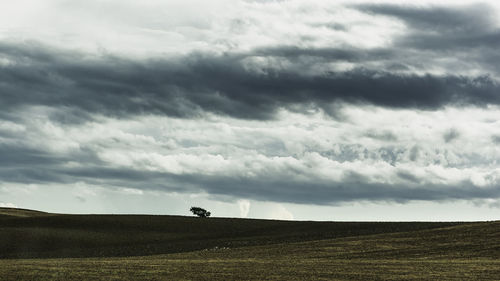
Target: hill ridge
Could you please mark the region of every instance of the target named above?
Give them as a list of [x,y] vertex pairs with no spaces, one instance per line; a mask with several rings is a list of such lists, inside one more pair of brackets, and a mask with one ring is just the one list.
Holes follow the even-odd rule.
[[35,211],[23,216],[0,216],[0,258],[67,257],[93,257],[134,256],[186,252],[215,247],[241,247],[310,241],[314,240],[331,239],[377,234],[423,230],[465,224],[460,222],[330,222],[269,220],[226,218],[202,218],[183,216],[151,215],[77,215],[44,213]]

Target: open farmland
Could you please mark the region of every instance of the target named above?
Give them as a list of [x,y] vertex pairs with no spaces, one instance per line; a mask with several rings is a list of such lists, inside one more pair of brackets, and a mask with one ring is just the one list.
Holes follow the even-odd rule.
[[455,223],[389,222],[306,222],[217,218],[205,219],[175,216],[89,215],[65,215],[51,214],[31,216],[16,216],[14,209],[9,213],[2,209],[3,214],[0,218],[0,249],[1,257],[0,276],[6,280],[68,280],[72,279],[105,280],[291,280],[414,280],[419,279],[438,280],[497,280],[500,275],[500,222]]

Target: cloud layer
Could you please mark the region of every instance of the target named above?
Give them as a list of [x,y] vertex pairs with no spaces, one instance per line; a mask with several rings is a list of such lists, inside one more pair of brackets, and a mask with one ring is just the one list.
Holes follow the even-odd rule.
[[[335,104],[346,102],[353,104],[371,104],[379,106],[397,108],[437,109],[447,105],[473,105],[482,106],[500,103],[499,86],[493,79],[487,76],[466,77],[449,74],[439,76],[430,74],[421,75],[392,73],[386,70],[372,70],[362,67],[341,71],[326,71],[318,73],[304,73],[302,69],[315,67],[308,62],[281,68],[269,66],[269,61],[278,56],[293,61],[304,55],[325,57],[332,56],[334,61],[337,50],[310,50],[288,49],[259,50],[254,53],[223,55],[194,54],[170,60],[152,59],[145,61],[135,61],[106,56],[85,58],[81,53],[59,52],[40,45],[4,45],[0,46],[4,61],[0,81],[1,101],[4,111],[35,105],[65,107],[86,117],[96,114],[111,116],[122,116],[148,114],[157,114],[178,117],[199,117],[204,111],[238,118],[255,119],[271,119],[279,108],[301,111],[319,108],[327,112],[335,108]],[[251,64],[257,56],[266,63]]]
[[499,191],[500,171],[496,161],[500,156],[492,133],[500,129],[496,107],[486,111],[478,108],[460,109],[449,108],[438,112],[383,109],[373,107],[345,106],[342,110],[343,119],[337,120],[321,113],[305,115],[282,110],[274,121],[242,120],[208,114],[205,119],[188,119],[154,116],[120,120],[102,116],[91,122],[67,124],[51,120],[50,109],[38,109],[44,113],[23,117],[21,128],[5,121],[2,125],[2,167],[0,175],[4,181],[28,184],[67,184],[85,182],[92,185],[191,193],[204,192],[220,198],[241,198],[310,204],[328,204],[359,200],[385,201],[438,200],[497,198]]

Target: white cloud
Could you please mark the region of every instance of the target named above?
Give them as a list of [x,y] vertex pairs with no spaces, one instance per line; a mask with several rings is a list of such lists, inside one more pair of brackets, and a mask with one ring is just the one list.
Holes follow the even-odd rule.
[[241,199],[242,200],[238,200],[237,203],[239,207],[240,213],[240,217],[245,218],[248,216],[250,209],[251,204],[249,200],[245,200]]
[[293,220],[294,218],[293,214],[282,205],[280,204],[275,204],[277,205],[273,208],[271,210],[268,217],[269,219],[288,220]]
[[[229,51],[244,51],[253,48],[280,45],[318,47],[330,47],[350,45],[365,48],[381,47],[391,43],[395,36],[405,31],[405,26],[398,21],[387,17],[369,15],[347,7],[355,2],[362,3],[367,1],[280,1],[258,2],[223,0],[209,1],[109,1],[93,0],[81,2],[62,0],[47,0],[42,2],[30,0],[18,0],[3,5],[0,14],[0,39],[9,40],[36,40],[58,46],[65,46],[70,49],[82,49],[93,52],[140,56],[151,56],[179,54],[194,51],[224,52]],[[476,1],[440,1],[444,5],[459,5]],[[335,24],[349,26],[349,30],[327,28]],[[416,1],[422,5],[435,5],[435,1]],[[370,1],[384,3],[402,3],[399,1]],[[495,1],[486,1],[495,8],[499,5]]]
[[143,195],[144,193],[143,191],[139,189],[129,188],[122,188],[117,191],[124,194],[135,195]]
[[13,122],[7,121],[0,121],[0,131],[19,132],[23,132],[26,130],[25,126],[21,125],[22,124],[17,124]]
[[17,208],[19,207],[15,204],[11,203],[6,203],[0,202],[0,207],[9,208]]

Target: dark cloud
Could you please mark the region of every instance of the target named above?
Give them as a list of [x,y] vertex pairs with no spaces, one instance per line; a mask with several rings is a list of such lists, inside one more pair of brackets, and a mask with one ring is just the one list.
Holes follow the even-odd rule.
[[460,133],[457,129],[453,128],[443,134],[443,138],[446,143],[452,142],[454,140],[460,137]]
[[49,183],[53,182],[62,183],[73,183],[76,179],[68,176],[65,172],[69,163],[77,163],[78,165],[94,167],[101,167],[105,164],[99,159],[94,151],[88,148],[83,145],[77,150],[65,153],[52,151],[46,148],[42,149],[32,147],[28,144],[23,144],[23,138],[12,134],[13,139],[17,138],[17,142],[4,143],[0,142],[0,179],[4,182],[33,183]]
[[403,21],[412,28],[425,31],[454,32],[476,32],[491,28],[491,24],[494,19],[494,14],[491,7],[485,4],[477,4],[466,6],[444,7],[446,6],[427,6],[405,5],[379,4],[364,4],[356,6],[358,9],[368,12],[395,17]]
[[8,170],[12,170],[16,168],[30,166],[50,166],[60,162],[64,161],[62,158],[51,153],[46,152],[28,147],[20,145],[11,145],[0,143],[0,165]]
[[[467,77],[451,75],[439,76],[409,74],[405,75],[360,68],[342,72],[328,72],[317,74],[303,74],[299,69],[277,69],[263,68],[258,71],[245,67],[244,59],[259,55],[298,57],[305,55],[318,55],[351,60],[359,56],[358,52],[335,50],[303,50],[292,48],[261,50],[244,54],[226,55],[195,54],[175,59],[151,59],[143,61],[135,61],[111,56],[87,57],[81,54],[55,50],[40,45],[25,43],[20,45],[0,44],[0,54],[12,63],[1,66],[0,81],[0,103],[3,111],[17,110],[23,106],[36,105],[65,108],[72,112],[71,116],[53,116],[63,122],[78,122],[78,118],[88,118],[94,113],[117,116],[124,116],[138,114],[158,114],[181,117],[194,117],[206,111],[239,118],[270,119],[278,108],[292,108],[302,105],[330,109],[330,104],[338,102],[359,103],[369,103],[385,107],[435,109],[448,104],[471,104],[475,105],[500,104],[497,83],[488,77]],[[384,51],[373,51],[379,55],[369,54],[367,56],[387,56]]]
[[90,121],[94,121],[95,119],[91,112],[83,110],[84,109],[68,106],[57,106],[57,110],[53,110],[47,113],[50,120],[55,121],[58,123],[66,125],[78,125]]
[[488,198],[496,198],[500,196],[500,191],[499,187],[478,188],[473,184],[466,181],[456,185],[421,184],[421,179],[407,172],[399,172],[397,176],[407,181],[407,184],[394,184],[374,183],[364,176],[354,172],[348,174],[342,182],[331,182],[319,180],[315,182],[304,182],[289,180],[284,177],[280,179],[274,178],[246,178],[227,176],[211,176],[196,174],[177,175],[169,173],[97,166],[87,166],[79,168],[70,168],[66,167],[37,169],[28,167],[16,170],[7,176],[5,168],[0,169],[0,174],[5,182],[27,183],[64,184],[79,182],[107,187],[123,187],[144,190],[159,190],[172,192],[191,193],[207,192],[213,196],[231,197],[270,201],[308,204],[325,205],[358,200],[379,201],[391,201],[404,202],[414,200],[426,200],[433,201]]
[[389,131],[382,131],[370,130],[363,135],[370,138],[381,140],[384,141],[397,141],[397,136],[393,133]]
[[[213,176],[188,175],[178,176],[173,176],[174,182],[183,184],[185,183],[192,188],[204,190],[210,194],[224,196],[233,196],[237,198],[246,198],[258,200],[307,204],[314,204],[325,205],[358,200],[379,201],[395,201],[402,202],[414,200],[425,200],[434,201],[482,198],[496,198],[500,196],[500,191],[499,187],[480,188],[467,181],[451,186],[443,184],[419,184],[420,179],[410,174],[400,173],[399,176],[408,180],[408,184],[396,184],[374,183],[360,174],[354,173],[342,182],[326,182],[322,181],[312,182],[302,182],[283,179],[255,179]],[[172,177],[168,177],[168,182]]]
[[493,135],[491,138],[493,143],[498,144],[500,144],[500,135]]
[[321,25],[319,26],[323,26],[330,29],[338,31],[347,31],[348,29],[349,28],[345,25],[339,23],[331,22],[333,23],[329,23]]
[[251,56],[268,57],[280,57],[296,63],[298,61],[304,64],[314,64],[320,62],[333,62],[337,61],[358,62],[383,61],[392,59],[393,60],[402,55],[398,50],[381,48],[365,49],[356,48],[351,46],[342,48],[306,48],[294,46],[274,46],[276,47],[259,48],[255,50],[250,54]]
[[417,161],[420,155],[420,150],[419,146],[415,145],[411,148],[409,158],[412,161]]
[[399,171],[397,174],[397,176],[412,183],[416,183],[417,184],[421,183],[421,179],[420,179],[414,175],[406,171]]
[[448,51],[452,49],[475,48],[489,48],[496,49],[500,41],[500,31],[496,26],[496,17],[493,11],[493,8],[486,4],[477,4],[466,6],[447,7],[439,6],[430,6],[424,7],[418,6],[381,4],[377,5],[369,4],[354,6],[358,9],[365,12],[393,17],[399,19],[411,29],[395,42],[401,47],[431,49],[434,51],[441,49]]

